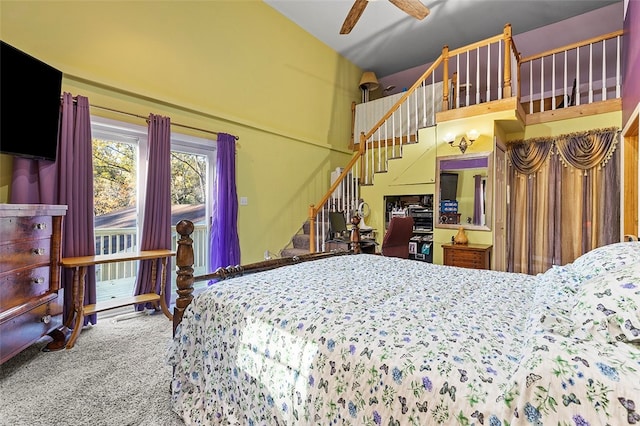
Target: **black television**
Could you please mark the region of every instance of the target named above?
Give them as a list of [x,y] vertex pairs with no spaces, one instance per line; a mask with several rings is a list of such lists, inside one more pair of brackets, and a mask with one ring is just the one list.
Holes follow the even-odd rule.
[[62,72],[40,60],[0,40],[0,152],[17,156],[55,161],[57,153],[62,79]]
[[442,172],[440,175],[440,201],[453,201],[457,200],[457,191],[458,173]]

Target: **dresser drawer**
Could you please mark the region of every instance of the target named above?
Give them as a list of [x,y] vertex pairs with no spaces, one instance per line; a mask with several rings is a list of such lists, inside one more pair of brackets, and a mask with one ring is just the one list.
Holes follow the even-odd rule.
[[460,263],[466,262],[471,263],[475,261],[481,261],[485,253],[474,251],[455,250],[457,251],[452,252],[456,260]]
[[443,244],[443,261],[444,265],[454,266],[467,268],[480,269],[490,269],[491,265],[491,250],[492,246],[488,245],[472,244],[463,245],[447,244]]
[[51,242],[50,238],[28,240],[5,244],[0,244],[0,274],[10,271],[22,268],[40,266],[50,264],[51,260]]
[[43,238],[50,237],[53,231],[52,224],[52,216],[23,216],[21,217],[0,217],[0,234],[2,241],[15,240],[21,240],[31,238]]
[[62,325],[62,297],[56,297],[56,298],[40,305],[23,314],[14,317],[4,322],[0,323],[0,356],[0,363],[2,363],[25,348],[31,345],[41,337]]
[[0,313],[6,310],[25,303],[35,297],[39,297],[50,291],[50,268],[49,265],[31,269],[24,269],[16,272],[3,275],[0,279]]

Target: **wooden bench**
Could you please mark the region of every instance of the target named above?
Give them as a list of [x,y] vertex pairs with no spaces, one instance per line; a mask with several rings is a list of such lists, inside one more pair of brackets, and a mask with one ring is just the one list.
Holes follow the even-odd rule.
[[[122,298],[114,299],[94,304],[84,305],[85,276],[88,266],[128,261],[161,259],[161,281],[164,282],[166,278],[166,266],[170,257],[175,256],[175,252],[168,250],[150,250],[128,253],[62,258],[60,263],[62,267],[73,268],[73,285],[72,292],[73,308],[65,323],[66,328],[74,324],[72,333],[66,344],[67,350],[72,348],[82,328],[85,316],[112,309],[135,304],[148,303],[153,303],[156,309],[160,308],[167,318],[172,320],[173,316],[169,310],[164,297],[164,286],[162,286],[159,293],[149,293]],[[157,274],[156,262],[152,262],[151,282],[155,283]]]

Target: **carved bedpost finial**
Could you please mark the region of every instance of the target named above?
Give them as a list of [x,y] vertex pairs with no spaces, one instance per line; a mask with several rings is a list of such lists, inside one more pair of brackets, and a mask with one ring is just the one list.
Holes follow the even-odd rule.
[[194,260],[193,241],[190,237],[194,230],[194,225],[191,221],[185,220],[181,220],[176,226],[176,230],[180,237],[177,242],[176,261],[176,265],[178,269],[176,282],[177,286],[177,297],[174,310],[173,324],[174,332],[178,324],[181,322],[184,311],[193,298],[194,269],[193,268]]

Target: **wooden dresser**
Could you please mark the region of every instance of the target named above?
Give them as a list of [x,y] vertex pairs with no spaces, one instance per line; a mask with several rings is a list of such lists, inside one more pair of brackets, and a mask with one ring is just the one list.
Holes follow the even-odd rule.
[[48,333],[57,341],[61,340],[64,348],[64,334],[59,330],[62,325],[63,295],[60,285],[61,233],[67,206],[52,205],[0,204],[0,363],[3,363]]
[[455,266],[476,269],[491,269],[491,253],[492,245],[470,244],[461,245],[451,244],[443,244],[443,261],[444,265]]

